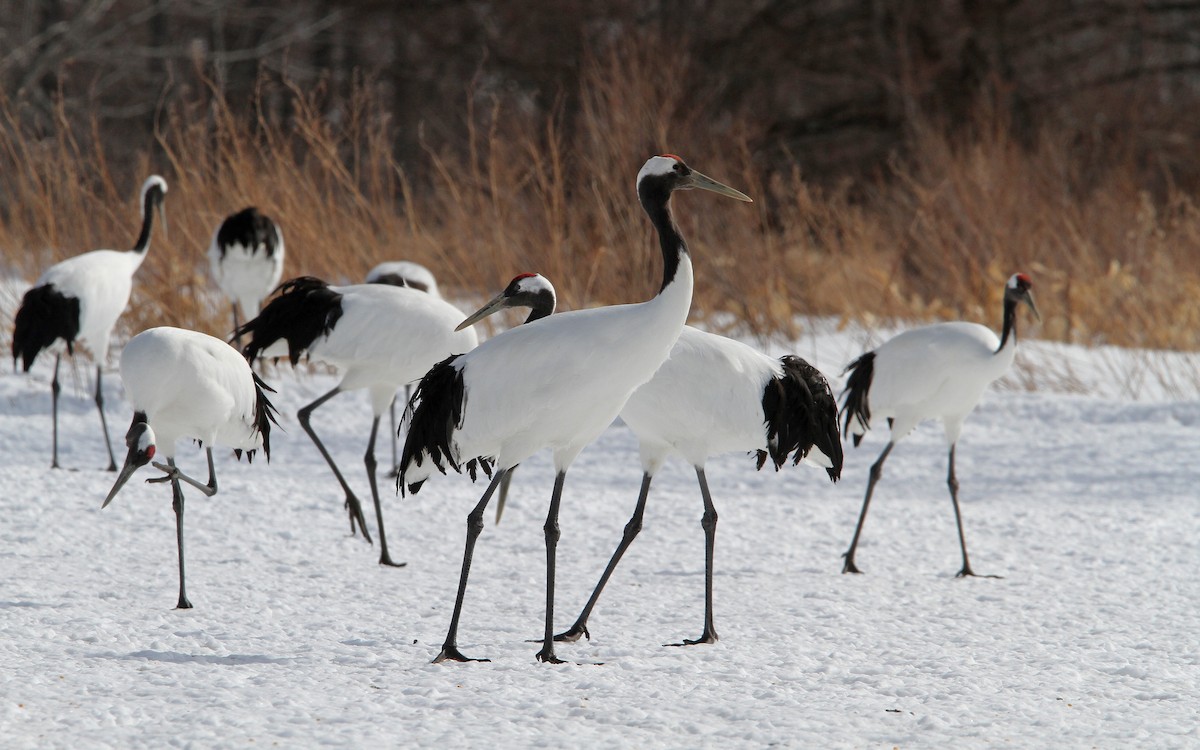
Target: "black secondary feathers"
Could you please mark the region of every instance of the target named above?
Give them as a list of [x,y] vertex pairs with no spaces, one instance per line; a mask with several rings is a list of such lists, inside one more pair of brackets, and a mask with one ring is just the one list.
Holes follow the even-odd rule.
[[44,284],[26,291],[21,306],[15,315],[12,348],[14,364],[19,357],[23,362],[24,371],[28,372],[39,352],[50,346],[60,337],[65,341],[69,353],[73,354],[73,345],[80,329],[80,302],[78,298],[62,294],[51,284]]
[[824,376],[814,367],[800,357],[789,355],[781,358],[783,374],[769,382],[764,390],[762,403],[767,430],[768,451],[759,451],[757,468],[763,467],[768,454],[777,470],[792,456],[793,465],[799,463],[815,446],[829,458],[832,466],[825,470],[833,481],[839,480],[843,462],[836,401]]
[[[406,489],[415,494],[420,490],[421,482],[409,484],[405,483],[405,472],[410,463],[419,467],[427,457],[443,475],[448,466],[461,474],[462,469],[453,457],[452,444],[454,430],[461,426],[467,398],[461,370],[454,366],[454,361],[461,356],[456,354],[434,365],[419,382],[408,405],[411,418],[400,461],[401,471],[397,479],[397,487],[402,493]],[[479,467],[490,477],[493,462],[491,458],[479,457],[466,462],[466,468],[474,482]]]
[[[277,392],[266,384],[257,374],[251,371],[256,393],[255,414],[254,424],[256,431],[261,435],[263,443],[263,451],[269,463],[270,459],[270,439],[271,423],[278,424],[275,416],[277,411],[264,392]],[[248,462],[252,463],[255,450],[247,451]],[[235,454],[240,461],[242,451],[234,449]]]
[[277,249],[278,236],[273,221],[268,217],[262,214],[254,207],[249,207],[224,219],[217,233],[216,244],[221,260],[225,257],[228,248],[236,244],[254,250],[260,247],[264,249],[266,257],[273,257]]
[[[842,394],[844,399],[841,414],[844,427],[844,435],[848,435],[852,421],[857,420],[865,429],[870,427],[870,412],[868,396],[873,377],[873,362],[876,354],[872,351],[862,355],[849,364],[843,374],[849,373],[847,384]],[[852,439],[856,448],[859,444],[863,436],[857,433]]]
[[280,339],[288,341],[290,362],[295,365],[304,351],[319,337],[332,331],[342,313],[341,304],[342,295],[330,289],[328,283],[314,277],[304,276],[287,281],[277,289],[278,295],[266,305],[257,317],[238,328],[231,339],[250,334],[250,340],[243,349],[243,354],[251,363],[264,350]]

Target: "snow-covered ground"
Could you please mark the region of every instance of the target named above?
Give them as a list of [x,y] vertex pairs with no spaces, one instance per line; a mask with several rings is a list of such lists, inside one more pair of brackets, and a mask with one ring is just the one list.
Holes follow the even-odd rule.
[[[1195,356],[1112,351],[1026,342],[1015,373],[988,394],[968,422],[957,455],[967,539],[975,571],[1004,578],[955,579],[960,554],[945,479],[945,449],[939,425],[925,424],[891,454],[856,557],[865,576],[841,575],[841,556],[853,533],[869,467],[886,440],[879,432],[848,454],[841,484],[808,467],[756,472],[747,456],[731,455],[710,461],[707,473],[720,515],[715,590],[717,645],[663,648],[702,629],[703,511],[691,468],[671,463],[655,480],[644,527],[591,618],[592,640],[558,647],[572,663],[552,667],[534,661],[544,610],[543,522],[553,473],[544,453],[522,465],[503,524],[487,526],[476,551],[459,646],[491,663],[431,664],[446,633],[461,561],[466,514],[484,487],[457,475],[433,480],[417,497],[400,498],[382,481],[392,554],[408,567],[381,569],[375,548],[350,535],[338,485],[294,419],[297,408],[333,386],[332,376],[280,369],[268,373],[281,414],[271,462],[240,463],[218,452],[219,495],[187,494],[188,587],[194,610],[174,611],[177,589],[173,514],[166,486],[132,482],[107,510],[99,507],[110,485],[86,364],[66,379],[62,409],[62,471],[50,471],[49,356],[30,375],[0,374],[0,744],[6,748],[87,747],[934,747],[1200,747],[1200,407]],[[559,552],[557,626],[569,627],[606,562],[634,505],[640,477],[634,438],[618,423],[582,454],[567,478]],[[345,394],[315,414],[314,423],[365,502],[370,500],[362,459],[370,416],[364,394]],[[876,335],[818,323],[787,346],[833,376]],[[116,376],[106,379],[110,427],[120,455],[129,412]],[[202,453],[181,445],[180,466],[202,475]]]

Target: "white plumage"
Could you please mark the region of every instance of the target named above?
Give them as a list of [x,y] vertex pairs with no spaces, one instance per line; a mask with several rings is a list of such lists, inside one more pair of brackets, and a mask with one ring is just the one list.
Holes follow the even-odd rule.
[[875,484],[882,474],[882,466],[895,445],[925,419],[941,419],[949,449],[948,484],[954,508],[963,560],[958,576],[974,576],[967,553],[957,494],[958,484],[955,473],[955,449],[965,418],[977,405],[986,387],[1010,369],[1016,353],[1016,306],[1023,302],[1038,316],[1031,292],[1032,281],[1024,274],[1014,274],[1005,285],[1002,336],[980,324],[960,321],[935,324],[901,333],[850,364],[843,408],[844,428],[857,446],[874,419],[887,418],[891,437],[870,472],[865,498],[852,542],[846,554],[843,572],[860,573],[855,563],[855,553]]
[[[129,449],[124,466],[103,504],[107,506],[136,470],[158,456],[167,460],[166,465],[155,461],[154,466],[165,471],[167,476],[148,481],[171,483],[176,517],[180,588],[177,608],[191,608],[185,589],[183,529],[184,498],[179,483],[185,481],[211,497],[217,490],[212,454],[214,444],[233,448],[239,457],[245,450],[250,458],[260,448],[270,458],[269,434],[273,408],[263,392],[268,389],[252,372],[245,359],[227,343],[201,332],[160,326],[135,335],[121,352],[120,371],[126,393],[135,413],[126,438]],[[206,449],[209,472],[207,485],[180,472],[174,462],[176,443],[180,438],[198,440]]]
[[252,334],[244,352],[250,361],[281,338],[287,341],[290,359],[294,365],[302,354],[338,368],[342,379],[336,387],[299,411],[298,419],[331,468],[346,494],[352,532],[356,526],[370,539],[358,500],[311,426],[311,413],[343,390],[367,389],[374,415],[365,462],[376,511],[380,540],[380,564],[395,565],[388,551],[376,481],[374,449],[380,418],[399,388],[420,378],[433,365],[451,355],[471,350],[478,343],[474,329],[454,330],[463,314],[452,305],[432,295],[412,289],[383,284],[364,284],[336,287],[308,276],[286,282],[258,316],[237,331]]
[[248,207],[225,218],[214,233],[207,253],[213,278],[223,293],[232,303],[235,329],[239,327],[239,312],[247,320],[256,316],[262,303],[281,280],[285,256],[285,246],[281,230],[273,220],[253,207]]
[[[62,340],[71,355],[78,341],[86,342],[96,362],[96,386],[95,397],[110,460],[109,471],[116,470],[103,409],[102,384],[102,367],[107,363],[111,331],[128,303],[132,286],[132,276],[144,260],[150,241],[154,208],[161,212],[167,186],[162,177],[155,175],[147,179],[142,186],[139,201],[142,220],[141,231],[132,249],[127,251],[96,250],[66,259],[48,268],[25,295],[15,318],[12,351],[14,362],[20,357],[27,373],[39,352]],[[53,452],[52,467],[58,468],[57,409],[60,387],[58,376],[61,355],[57,353],[52,384],[53,406]]]
[[[644,475],[637,504],[620,543],[574,626],[554,638],[568,642],[589,634],[586,624],[603,588],[640,529],[651,481],[669,454],[676,453],[689,462],[696,471],[705,508],[702,524],[706,539],[706,589],[704,631],[698,639],[675,645],[716,642],[712,613],[713,552],[717,513],[709,492],[704,467],[709,456],[730,451],[756,452],[760,469],[769,455],[777,470],[794,454],[794,463],[805,461],[826,468],[834,482],[840,475],[842,460],[836,402],[824,376],[797,356],[773,359],[742,343],[685,325],[666,360],[649,381],[635,390],[619,413],[621,418],[637,436]],[[524,274],[513,279],[504,292],[467,319],[470,323],[505,307],[532,307],[531,320],[553,313],[555,296],[552,284],[540,275]],[[505,501],[510,470],[501,482],[497,519]]]
[[555,662],[552,633],[555,550],[558,538],[557,517],[566,470],[580,451],[612,422],[631,393],[649,379],[666,358],[687,318],[694,280],[687,247],[670,217],[669,198],[673,190],[699,187],[748,201],[747,197],[692,170],[676,156],[650,158],[637,175],[638,196],[659,234],[664,261],[663,284],[657,297],[647,302],[568,312],[538,320],[501,333],[465,355],[439,365],[424,377],[414,396],[415,409],[402,456],[399,483],[415,490],[434,468],[495,462],[499,470],[469,518],[463,572],[448,635],[438,659],[467,660],[456,647],[456,635],[474,542],[482,525],[482,515],[495,487],[508,470],[538,450],[551,449],[557,474],[545,531],[547,550],[547,584],[546,633],[538,660]]

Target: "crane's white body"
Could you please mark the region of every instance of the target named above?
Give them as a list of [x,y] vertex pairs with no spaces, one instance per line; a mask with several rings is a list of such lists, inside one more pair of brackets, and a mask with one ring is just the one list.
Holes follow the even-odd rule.
[[99,365],[107,362],[110,338],[116,322],[126,307],[131,293],[133,274],[145,259],[145,253],[104,249],[92,251],[66,259],[50,267],[43,273],[34,286],[52,285],[65,296],[79,300],[79,339],[85,341]]
[[479,341],[473,328],[454,331],[464,315],[459,309],[435,296],[414,289],[383,284],[359,284],[329,289],[343,295],[341,302],[342,313],[330,334],[317,337],[307,350],[310,357],[337,367],[341,375],[339,390],[369,389],[373,411],[378,416],[387,408],[399,387],[419,379],[433,365],[451,355],[471,351]]
[[[551,448],[557,472],[563,472],[581,450],[611,424],[635,389],[650,379],[669,354],[686,320],[694,285],[691,261],[684,253],[672,283],[651,301],[560,313],[508,330],[490,339],[452,363],[462,374],[466,400],[462,425],[454,434],[455,461],[466,461],[478,456],[495,457],[499,469],[511,468],[542,448]],[[423,480],[434,470],[433,462],[425,459],[420,467],[409,465],[405,477],[410,484]]]
[[200,332],[169,327],[156,327],[138,334],[129,341],[120,356],[120,369],[127,396],[135,411],[145,412],[148,423],[157,437],[160,454],[173,458],[175,442],[180,438],[200,439],[206,446],[221,445],[235,449],[256,450],[262,447],[262,439],[255,425],[257,394],[251,370],[244,357],[224,341]]
[[410,287],[427,293],[435,297],[441,298],[436,279],[431,271],[423,265],[410,261],[387,261],[379,264],[369,271],[365,279],[365,283],[391,283],[386,281],[386,277],[394,277],[403,280]]
[[[891,440],[897,442],[908,434],[924,419],[941,419],[947,440],[952,445],[958,440],[965,418],[977,405],[986,387],[1006,373],[1014,361],[1016,346],[1014,335],[999,352],[1000,338],[986,326],[970,322],[955,321],[934,324],[902,332],[875,349],[874,373],[869,392],[869,405],[872,420],[892,419]],[[849,432],[855,435],[864,435],[867,428],[858,420],[852,418]]]
[[218,241],[219,227],[214,233],[208,252],[212,276],[223,294],[238,305],[247,320],[258,314],[262,302],[278,285],[282,276],[285,257],[284,241],[278,226],[272,222],[275,238],[275,251],[268,255],[266,245],[260,242],[249,245],[237,242],[226,245],[222,254]]

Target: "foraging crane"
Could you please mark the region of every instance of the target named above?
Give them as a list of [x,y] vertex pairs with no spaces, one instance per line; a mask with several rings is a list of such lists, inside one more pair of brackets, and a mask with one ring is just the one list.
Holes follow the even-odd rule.
[[896,444],[925,419],[941,419],[949,448],[947,481],[954,509],[963,563],[956,577],[976,576],[969,563],[957,493],[959,485],[955,473],[955,447],[965,419],[977,405],[986,387],[1007,372],[1014,360],[1017,341],[1016,305],[1026,303],[1036,318],[1041,320],[1032,296],[1030,277],[1018,272],[1007,281],[1003,297],[1003,324],[1000,338],[984,325],[959,321],[934,324],[904,332],[857,358],[847,368],[848,377],[842,409],[845,436],[852,435],[856,448],[869,428],[871,417],[886,417],[890,427],[890,439],[871,469],[865,497],[851,545],[844,555],[843,573],[861,573],[855,563],[855,553],[875,485],[881,476],[883,464]]
[[[437,298],[441,298],[435,277],[429,269],[422,265],[411,261],[385,261],[372,268],[365,277],[365,283],[386,284],[410,288],[425,292]],[[390,439],[392,454],[392,468],[386,476],[394,479],[399,473],[398,450],[398,432],[396,416],[396,397],[389,406],[390,422]],[[405,404],[411,396],[411,385],[405,384]]]
[[293,367],[302,354],[336,367],[342,375],[337,386],[298,411],[298,420],[329,465],[345,493],[352,534],[356,525],[371,542],[359,501],[310,424],[312,412],[342,392],[364,388],[368,389],[374,416],[367,449],[364,458],[377,519],[380,542],[380,564],[401,567],[389,555],[375,473],[376,463],[374,451],[380,418],[402,385],[416,380],[443,358],[473,349],[478,341],[474,329],[454,330],[463,315],[455,306],[423,292],[384,284],[362,284],[336,287],[314,277],[300,277],[286,282],[256,318],[243,325],[237,332],[252,336],[242,351],[250,362],[280,339],[286,340]]
[[[705,620],[701,637],[673,645],[713,643],[718,639],[713,623],[712,594],[714,540],[717,517],[706,480],[705,463],[710,456],[730,451],[748,451],[757,454],[757,467],[761,469],[769,455],[777,471],[791,456],[793,465],[805,461],[825,468],[831,480],[838,481],[843,463],[836,400],[824,376],[799,356],[771,358],[740,342],[685,325],[668,358],[649,381],[632,393],[619,415],[637,437],[644,475],[637,504],[618,546],[582,612],[570,629],[555,636],[558,641],[576,641],[581,636],[591,637],[586,624],[602,590],[640,529],[652,478],[670,453],[677,453],[695,468],[705,509],[701,524],[706,537]],[[505,307],[534,307],[534,314],[546,315],[554,310],[554,288],[541,275],[528,279],[518,276],[503,293],[466,321],[471,322]],[[497,515],[505,500],[506,488],[501,484]]]
[[482,516],[496,487],[510,469],[543,447],[552,449],[556,477],[544,530],[547,554],[545,633],[538,661],[557,663],[552,630],[559,507],[567,469],[579,452],[609,426],[633,391],[649,379],[667,357],[685,323],[692,297],[693,273],[687,247],[671,216],[669,201],[674,190],[700,188],[745,201],[750,198],[695,171],[674,154],[651,157],[639,171],[636,184],[639,200],[658,233],[664,265],[659,293],[650,301],[562,313],[505,331],[466,354],[440,362],[420,381],[410,406],[414,408],[402,455],[399,485],[415,492],[434,470],[490,468],[493,462],[498,470],[468,518],[463,565],[450,626],[442,649],[434,661],[470,661],[457,647],[457,633],[475,542],[483,526]]
[[[158,209],[165,226],[164,199],[168,185],[162,177],[153,175],[142,184],[139,202],[143,224],[132,250],[96,250],[72,257],[51,266],[26,293],[16,314],[12,345],[13,360],[22,359],[25,373],[29,371],[37,355],[60,339],[64,342],[69,355],[74,355],[74,344],[81,340],[86,342],[96,362],[96,387],[94,400],[98,410],[110,463],[107,470],[117,471],[107,427],[102,390],[102,366],[107,363],[109,342],[113,327],[128,303],[132,286],[132,277],[145,258],[150,242],[154,209]],[[52,384],[52,468],[58,468],[58,401],[61,388],[58,376],[62,352],[56,352]]]
[[[199,332],[170,327],[156,327],[133,336],[122,352],[120,360],[121,378],[135,414],[125,439],[129,450],[123,466],[102,506],[106,508],[137,469],[156,458],[166,458],[166,464],[156,461],[152,464],[167,475],[147,480],[152,483],[170,482],[176,521],[179,580],[178,610],[193,607],[186,594],[183,523],[185,499],[179,482],[186,482],[211,498],[217,491],[212,450],[215,443],[233,448],[239,460],[244,450],[249,461],[260,447],[269,460],[271,423],[275,421],[274,408],[263,391],[274,392],[257,377],[236,350],[221,340]],[[179,438],[197,439],[206,450],[209,478],[204,484],[180,471],[175,463],[175,444]]]
[[282,275],[285,247],[281,231],[274,221],[254,207],[248,207],[225,218],[214,234],[208,253],[212,276],[223,293],[231,300],[235,330],[240,327],[239,309],[246,320],[256,317],[262,303],[277,286]]

